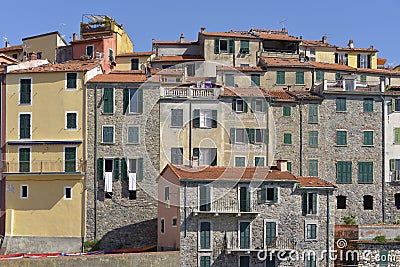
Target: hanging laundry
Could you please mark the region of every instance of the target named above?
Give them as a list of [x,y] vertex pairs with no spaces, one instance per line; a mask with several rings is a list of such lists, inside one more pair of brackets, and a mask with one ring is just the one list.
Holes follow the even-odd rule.
[[131,191],[136,191],[136,173],[129,173],[128,178],[129,178],[128,183],[128,190]]
[[113,176],[112,172],[105,172],[104,175],[104,191],[107,192],[112,192],[112,176]]

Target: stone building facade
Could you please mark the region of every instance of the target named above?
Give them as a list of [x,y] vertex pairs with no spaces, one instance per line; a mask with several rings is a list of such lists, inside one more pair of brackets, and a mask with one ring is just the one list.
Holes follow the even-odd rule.
[[[134,72],[118,72],[97,76],[89,82],[87,95],[88,121],[87,146],[88,153],[87,182],[87,200],[86,239],[100,239],[100,248],[109,249],[150,246],[156,244],[157,191],[153,188],[159,169],[159,111],[157,102],[159,97],[159,86],[150,82],[146,83],[147,76],[143,74]],[[108,181],[107,172],[112,177]]]

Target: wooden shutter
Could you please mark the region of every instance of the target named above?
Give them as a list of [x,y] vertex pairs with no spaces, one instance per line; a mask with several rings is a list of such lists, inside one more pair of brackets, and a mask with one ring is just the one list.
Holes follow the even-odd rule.
[[218,114],[217,110],[212,110],[212,128],[217,128],[218,124],[217,118],[218,120],[218,115],[216,114]]
[[65,167],[64,165],[65,172],[75,172],[76,170],[76,148],[74,147],[66,147],[65,150],[65,163],[64,161]]
[[240,186],[240,211],[245,212],[249,212],[250,210],[250,192],[249,187],[242,186],[241,188]]
[[31,80],[29,79],[21,79],[20,82],[20,104],[30,104],[31,102]]
[[121,176],[123,180],[128,180],[128,173],[127,162],[126,158],[121,158]]
[[199,128],[200,126],[200,111],[199,109],[195,109],[193,112],[193,127],[195,128]]
[[233,39],[229,39],[228,43],[229,43],[228,51],[230,54],[234,54],[235,52],[235,40]]
[[143,113],[143,88],[139,88],[137,91],[138,97],[138,113]]
[[247,128],[246,130],[248,138],[248,142],[252,144],[254,144],[256,140],[255,139],[255,131],[256,131],[255,129],[251,129]]
[[123,114],[125,115],[128,109],[129,105],[129,100],[130,94],[129,89],[125,88],[123,90]]
[[395,144],[399,144],[400,142],[400,128],[395,128],[394,131],[395,132],[394,141]]
[[308,208],[307,193],[303,193],[302,196],[302,212],[303,216],[304,216],[308,214],[307,206]]
[[104,88],[103,91],[103,112],[108,114],[109,113],[113,113],[113,108],[114,102],[113,93],[114,89],[112,88]]
[[31,115],[29,114],[20,114],[20,138],[29,138],[31,137],[30,132],[31,124],[30,126]]
[[240,222],[240,248],[243,249],[248,249],[250,244],[250,223],[248,222]]
[[103,163],[103,158],[98,158],[97,161],[97,178],[100,180],[104,179],[103,171],[103,167],[104,161]]
[[274,240],[276,237],[276,223],[274,222],[266,222],[266,244],[267,246],[271,244]]
[[371,54],[367,55],[367,68],[371,68],[371,55],[369,55]]
[[243,112],[246,113],[248,112],[248,105],[246,100],[244,98],[243,101]]
[[114,180],[119,180],[120,176],[120,159],[118,158],[114,158],[114,163],[113,176]]
[[318,195],[316,193],[312,193],[311,195],[312,197],[312,214],[317,214],[317,199]]
[[359,54],[357,54],[357,68],[361,68],[361,55]]
[[201,222],[200,227],[200,245],[201,249],[209,249],[210,247],[211,240],[210,237],[210,223],[208,222]]
[[214,54],[219,54],[220,52],[219,41],[221,41],[217,38],[215,39],[214,40]]
[[235,111],[236,111],[236,99],[232,99],[232,110]]
[[19,172],[30,172],[30,148],[19,148]]
[[273,201],[276,202],[278,201],[278,188],[276,187],[272,188],[274,189],[273,192],[274,196],[273,194]]
[[258,74],[251,74],[251,86],[260,86],[260,75]]
[[264,129],[264,134],[263,139],[264,137],[264,143],[267,144],[269,143],[269,130],[268,129]]
[[230,140],[231,144],[234,144],[235,142],[235,138],[236,130],[235,128],[231,128],[230,131]]
[[143,162],[143,158],[138,158],[137,161],[137,168],[136,173],[137,181],[142,181],[144,177],[143,175],[144,171]]

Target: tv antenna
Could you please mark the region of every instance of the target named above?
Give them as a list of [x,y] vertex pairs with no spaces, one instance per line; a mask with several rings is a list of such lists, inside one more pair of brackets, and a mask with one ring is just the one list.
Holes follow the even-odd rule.
[[280,21],[281,26],[282,24],[282,29],[285,29],[285,22],[289,20],[287,19],[284,18],[284,19]]

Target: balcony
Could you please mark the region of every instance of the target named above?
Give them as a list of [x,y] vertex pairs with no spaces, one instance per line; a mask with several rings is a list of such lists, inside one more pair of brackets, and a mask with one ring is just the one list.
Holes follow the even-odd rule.
[[248,201],[250,200],[240,202],[236,199],[219,199],[211,203],[201,205],[195,209],[194,214],[196,216],[200,214],[212,214],[218,216],[221,214],[232,214],[237,216],[248,215],[259,215],[260,213],[257,201]]
[[2,162],[2,169],[3,173],[16,174],[33,174],[58,173],[63,174],[80,173],[85,172],[86,168],[86,161],[81,160],[77,161],[68,161],[62,160],[48,161],[44,161],[34,160],[32,161],[22,162],[12,161],[6,162]]
[[268,245],[263,248],[255,247],[248,243],[244,244],[244,242],[240,243],[238,239],[238,232],[233,231],[225,232],[224,243],[224,248],[227,254],[231,254],[233,252],[246,252],[248,253],[253,252],[266,251],[277,250],[282,251],[284,250],[289,251],[296,250],[296,243],[293,238],[283,237],[285,236],[279,236],[272,239]]
[[389,172],[390,177],[390,181],[393,182],[400,182],[400,170],[394,170]]
[[181,87],[161,87],[160,89],[160,93],[161,97],[166,98],[207,98],[216,99],[219,95],[219,88],[201,88]]

